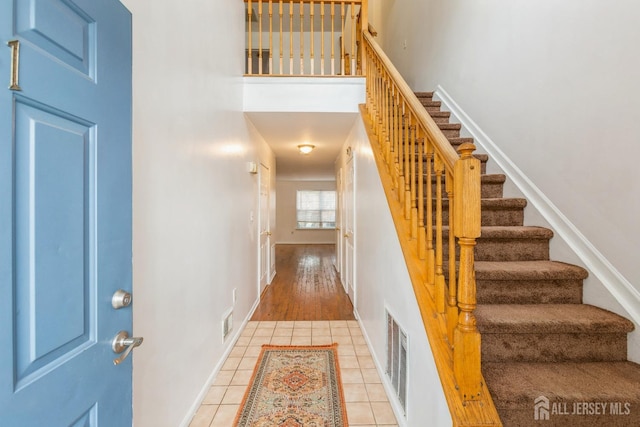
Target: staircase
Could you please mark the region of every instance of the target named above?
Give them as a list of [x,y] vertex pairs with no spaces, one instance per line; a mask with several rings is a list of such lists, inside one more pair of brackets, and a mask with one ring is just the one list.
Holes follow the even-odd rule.
[[[478,307],[476,311],[478,329],[482,335],[482,371],[504,426],[640,426],[640,365],[627,361],[627,334],[634,329],[633,322],[611,312],[582,303],[582,284],[588,273],[583,268],[549,259],[549,241],[554,235],[550,229],[523,225],[525,198],[503,198],[504,175],[486,175],[488,156],[479,154],[482,165],[482,235],[477,241],[475,252]],[[449,113],[440,111],[440,102],[433,100],[431,92],[418,92],[417,97],[454,147],[473,139],[460,137],[460,124],[449,123]]]

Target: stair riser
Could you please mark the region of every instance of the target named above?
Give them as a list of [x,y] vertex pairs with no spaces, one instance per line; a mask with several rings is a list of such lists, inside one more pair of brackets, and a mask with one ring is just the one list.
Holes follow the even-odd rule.
[[[482,237],[478,238],[474,253],[476,261],[516,261],[549,260],[549,244],[547,239],[539,239],[533,240],[524,238],[522,239],[488,239]],[[443,256],[446,260],[448,256],[448,244],[443,244]],[[443,241],[448,243],[448,233],[444,233]],[[459,256],[459,247],[456,251],[456,256]]]
[[442,131],[446,138],[458,138],[460,135],[460,130],[454,129],[444,129]]
[[[481,198],[503,198],[503,183],[495,182],[483,182],[481,185]],[[432,180],[432,194],[435,198],[437,188],[434,177]],[[443,198],[448,198],[445,185],[442,183],[442,192]],[[423,181],[424,184],[427,185],[427,180],[426,177]]]
[[582,362],[625,361],[627,356],[627,349],[626,334],[593,334],[583,333],[549,334],[544,333],[528,334],[498,334],[482,332],[482,328],[479,324],[482,335],[482,361],[487,362]]
[[499,281],[483,280],[477,278],[476,282],[477,288],[477,304],[578,304],[582,303],[582,280],[533,280],[511,281]]
[[[491,209],[481,208],[481,226],[519,226],[523,225],[524,217],[524,212],[523,208],[496,209],[497,210]],[[449,219],[448,212],[448,202],[446,199],[443,208],[443,224],[448,224]],[[435,224],[435,207],[434,209],[434,226]]]

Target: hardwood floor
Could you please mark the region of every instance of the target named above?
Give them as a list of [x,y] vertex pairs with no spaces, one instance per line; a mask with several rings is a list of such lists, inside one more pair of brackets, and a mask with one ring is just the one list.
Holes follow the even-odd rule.
[[267,287],[262,296],[260,303],[251,320],[256,321],[336,320],[354,320],[353,306],[345,291],[334,267],[335,253],[335,245],[276,245],[276,275],[272,283]]

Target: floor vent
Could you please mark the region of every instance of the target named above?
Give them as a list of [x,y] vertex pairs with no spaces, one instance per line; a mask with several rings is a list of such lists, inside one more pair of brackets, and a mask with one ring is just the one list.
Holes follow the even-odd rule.
[[394,318],[386,311],[387,327],[387,356],[386,373],[391,383],[402,408],[404,414],[406,414],[407,378],[407,366],[408,368],[407,357],[408,348],[407,341],[407,335],[400,327]]
[[231,331],[233,328],[233,315],[232,311],[229,311],[225,316],[223,319],[222,324],[222,330],[223,342],[225,341],[228,335]]

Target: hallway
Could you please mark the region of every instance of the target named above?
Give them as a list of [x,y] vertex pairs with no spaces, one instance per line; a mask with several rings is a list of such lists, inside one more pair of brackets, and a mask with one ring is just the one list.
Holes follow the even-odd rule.
[[338,343],[338,354],[349,425],[362,427],[397,426],[397,422],[360,327],[353,314],[353,307],[334,269],[335,245],[277,245],[277,274],[271,285],[266,289],[259,306],[243,331],[218,374],[189,427],[231,427],[250,380],[260,352],[262,344],[287,345],[318,345]]
[[272,283],[268,286],[263,294],[259,305],[253,315],[251,321],[289,321],[354,320],[353,306],[346,293],[334,266],[335,256],[335,245],[331,244],[296,245],[281,245],[276,245],[276,275]]

